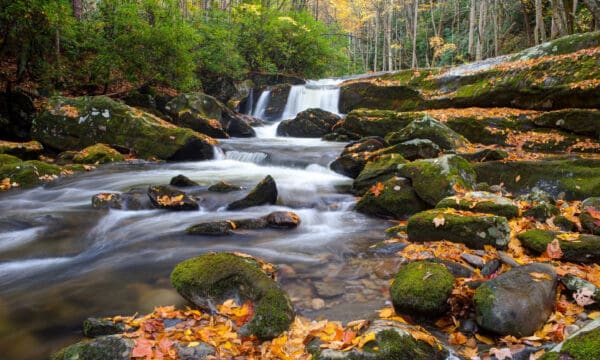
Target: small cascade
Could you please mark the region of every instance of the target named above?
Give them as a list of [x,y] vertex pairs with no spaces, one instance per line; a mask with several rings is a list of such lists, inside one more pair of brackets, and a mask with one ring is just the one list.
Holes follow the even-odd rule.
[[339,85],[345,80],[341,79],[324,79],[322,80],[310,80],[304,85],[296,85],[291,88],[283,114],[281,119],[290,119],[295,118],[297,114],[310,108],[319,108],[339,115],[339,106],[340,89]]
[[268,154],[261,152],[253,152],[231,151],[227,151],[225,154],[225,159],[230,160],[234,160],[242,162],[246,162],[260,164],[264,162],[268,159]]
[[252,112],[254,105],[254,89],[250,87],[248,96],[243,108],[238,111],[244,114],[252,114]]
[[252,111],[252,116],[257,118],[259,119],[263,119],[265,112],[266,109],[269,103],[270,95],[271,91],[268,88],[263,91],[262,92],[259,98],[255,108],[253,112]]

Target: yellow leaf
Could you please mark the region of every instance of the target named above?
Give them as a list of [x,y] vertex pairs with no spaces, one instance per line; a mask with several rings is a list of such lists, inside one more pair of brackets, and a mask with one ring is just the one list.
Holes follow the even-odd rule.
[[360,338],[358,345],[359,348],[363,348],[365,344],[366,344],[371,341],[375,341],[376,339],[376,335],[374,332],[370,332],[370,333],[364,335],[358,338]]
[[379,314],[380,318],[389,318],[395,315],[395,313],[393,309],[391,308],[385,308],[381,310],[380,309]]
[[199,345],[200,345],[200,343],[196,341],[188,343],[187,347],[195,347]]
[[594,311],[590,313],[589,312],[588,316],[590,319],[595,320],[599,318],[600,318],[600,311]]
[[530,272],[530,274],[533,278],[533,280],[538,282],[542,280],[552,280],[552,276],[546,273],[536,272]]
[[489,338],[479,334],[475,334],[475,338],[479,341],[488,345],[493,345],[496,343],[491,339]]

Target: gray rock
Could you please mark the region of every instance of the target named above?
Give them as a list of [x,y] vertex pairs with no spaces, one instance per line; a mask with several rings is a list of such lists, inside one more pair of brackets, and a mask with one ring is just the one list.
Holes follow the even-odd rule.
[[184,346],[179,343],[175,345],[179,359],[184,360],[192,360],[203,359],[208,356],[216,354],[216,350],[214,347],[203,342],[199,342],[199,344],[195,346],[189,347],[191,346]]
[[134,340],[119,335],[110,335],[95,338],[89,341],[83,341],[67,347],[52,355],[50,360],[71,360],[75,359],[90,360],[100,359],[123,360],[129,360],[132,351],[134,347]]
[[83,332],[84,336],[92,338],[105,335],[111,335],[121,333],[125,331],[125,327],[124,323],[116,323],[110,320],[106,320],[98,318],[89,318],[83,321]]
[[344,285],[338,282],[326,282],[320,281],[314,283],[315,290],[318,295],[323,298],[332,298],[340,296],[346,293],[346,289]]
[[513,269],[501,275],[482,284],[476,291],[474,298],[477,322],[482,328],[501,335],[528,336],[532,334],[545,323],[553,310],[557,283],[557,275],[552,267],[546,264],[534,263]]
[[191,211],[198,210],[199,206],[197,202],[185,193],[169,186],[161,185],[156,186],[150,186],[148,190],[148,195],[154,206],[164,209],[178,211]]

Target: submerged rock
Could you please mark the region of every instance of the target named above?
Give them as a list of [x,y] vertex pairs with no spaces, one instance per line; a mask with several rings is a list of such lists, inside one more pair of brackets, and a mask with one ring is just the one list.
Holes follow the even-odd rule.
[[553,310],[557,283],[557,275],[552,267],[545,264],[534,263],[512,269],[501,275],[482,284],[476,291],[474,298],[477,322],[482,328],[501,335],[513,335],[519,337],[531,335],[546,322]]
[[237,298],[242,302],[250,301],[253,303],[254,313],[250,322],[237,331],[255,335],[262,340],[272,339],[288,329],[295,316],[293,307],[287,295],[277,283],[266,275],[254,261],[231,254],[223,253],[211,253],[187,260],[177,265],[171,274],[171,282],[179,294],[192,303],[202,308],[209,309],[212,304],[221,303],[228,298]]
[[280,211],[275,211],[263,217],[257,218],[231,220],[215,221],[200,223],[190,227],[185,231],[189,234],[198,235],[229,235],[234,233],[234,230],[255,230],[268,228],[285,229],[292,229],[297,227],[300,223],[300,217],[296,214],[292,212]]
[[207,190],[213,192],[225,193],[229,192],[242,190],[242,187],[240,186],[235,185],[222,180],[217,183],[210,186],[209,186]]
[[450,213],[446,212],[442,209],[436,209],[419,213],[414,215],[409,218],[407,228],[408,237],[410,241],[417,242],[437,241],[446,240],[458,243],[462,243],[473,249],[483,249],[485,245],[490,245],[498,249],[502,249],[506,248],[510,239],[510,228],[505,217],[489,215],[465,215],[458,213]]
[[54,149],[63,150],[81,149],[100,142],[115,147],[130,149],[142,158],[150,158],[155,157],[167,160],[198,160],[209,159],[213,157],[213,146],[217,142],[213,139],[189,129],[179,128],[153,115],[130,107],[103,96],[70,98],[54,97],[49,100],[49,108],[41,113],[33,122],[32,131],[33,138]]
[[423,261],[418,261],[409,264],[401,266],[390,289],[390,293],[394,307],[397,312],[410,314],[429,315],[434,316],[445,311],[447,306],[446,302],[449,297],[453,287],[454,281],[453,275],[448,271],[444,265]]
[[237,210],[255,206],[258,206],[268,204],[276,204],[278,193],[275,181],[269,174],[251,190],[245,198],[233,202],[227,206],[227,210]]
[[125,160],[124,156],[114,149],[107,145],[103,144],[94,144],[96,145],[89,146],[77,153],[73,157],[73,162],[80,164],[101,164],[113,162],[120,162]]
[[266,216],[266,221],[269,227],[276,228],[282,228],[287,229],[296,228],[300,223],[300,217],[296,214],[292,212],[282,211],[273,212]]
[[434,206],[444,198],[457,194],[456,188],[471,190],[476,183],[476,175],[471,166],[465,159],[455,155],[445,155],[435,159],[428,159],[415,161],[399,167],[398,172],[399,176],[405,177],[410,179],[417,194],[420,198],[432,206]]
[[409,180],[405,178],[394,177],[382,183],[375,185],[375,189],[367,191],[355,206],[356,211],[366,214],[387,218],[402,219],[430,207],[418,197]]
[[217,221],[207,222],[196,224],[186,229],[186,233],[193,235],[200,235],[215,236],[230,235],[232,234],[236,224],[232,221],[225,220],[223,221]]
[[422,118],[422,119],[413,121],[406,127],[396,132],[388,134],[386,137],[386,141],[392,145],[405,142],[410,140],[421,139],[426,139],[431,141],[444,150],[453,150],[466,145],[470,142],[461,135],[457,133],[442,123],[427,115]]
[[294,119],[281,121],[277,128],[277,136],[285,136],[311,138],[319,138],[331,132],[334,125],[340,120],[339,116],[324,110],[313,108],[300,112]]
[[148,190],[148,195],[154,206],[164,209],[179,211],[181,210],[188,211],[198,210],[199,206],[197,202],[185,193],[166,185],[160,185],[156,186],[150,186]]
[[563,254],[560,260],[578,263],[598,263],[600,260],[600,236],[574,233],[564,233],[548,230],[530,230],[518,235],[519,240],[522,242],[523,246],[537,253],[542,253],[546,251],[547,247],[554,239],[558,240],[561,250]]
[[187,177],[181,174],[179,174],[171,179],[169,184],[172,186],[181,187],[190,187],[199,186],[198,182],[193,181]]

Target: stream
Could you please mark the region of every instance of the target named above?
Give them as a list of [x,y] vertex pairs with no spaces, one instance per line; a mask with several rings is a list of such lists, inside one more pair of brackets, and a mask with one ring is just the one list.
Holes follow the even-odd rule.
[[[398,265],[396,260],[374,258],[367,250],[369,245],[383,237],[383,231],[391,223],[367,217],[351,210],[356,199],[348,192],[353,180],[330,171],[328,165],[341,151],[345,144],[309,139],[276,137],[275,133],[278,122],[255,128],[258,138],[221,140],[212,161],[172,163],[135,162],[106,165],[91,172],[65,177],[43,187],[0,193],[0,354],[2,359],[46,359],[51,352],[81,339],[81,323],[85,318],[145,313],[160,305],[185,306],[185,301],[170,287],[169,274],[179,261],[210,251],[239,251],[259,257],[280,266],[282,286],[290,295],[299,314],[313,318],[347,321],[370,316],[385,304],[387,285]],[[181,173],[202,185],[193,191],[201,196],[200,211],[172,212],[162,210],[96,210],[91,207],[91,197],[98,192],[121,192],[154,184],[165,184]],[[301,225],[295,230],[263,230],[239,231],[231,237],[187,236],[183,230],[197,222],[260,217],[276,210],[293,211],[301,217]],[[282,119],[291,118],[304,109],[318,107],[337,113],[341,79],[326,79],[292,87]],[[239,211],[224,211],[227,204],[244,196],[248,190],[223,194],[207,192],[207,187],[222,180],[250,189],[268,174],[274,177],[279,191],[280,204],[256,207]],[[252,113],[259,117],[268,103],[268,89],[256,99]]]

